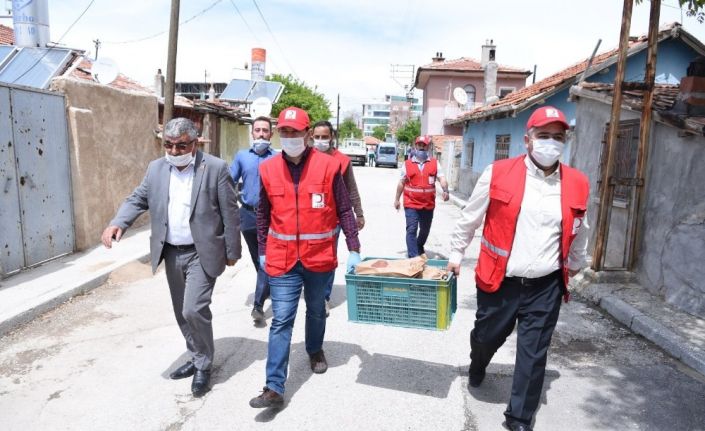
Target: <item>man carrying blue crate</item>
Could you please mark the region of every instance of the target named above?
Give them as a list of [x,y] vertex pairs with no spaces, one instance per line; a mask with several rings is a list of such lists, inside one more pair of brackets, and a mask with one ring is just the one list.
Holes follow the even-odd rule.
[[448,270],[459,273],[461,259],[477,228],[484,222],[480,253],[475,271],[477,291],[477,309],[474,327],[470,335],[471,361],[469,372],[469,387],[475,388],[480,386],[485,376],[486,369],[494,354],[512,332],[517,321],[517,348],[511,397],[505,413],[505,426],[511,430],[529,430],[541,395],[548,349],[559,314],[561,297],[568,301],[567,280],[585,266],[588,228],[586,211],[589,188],[588,178],[579,171],[559,162],[569,126],[563,113],[554,107],[546,106],[534,111],[528,119],[524,139],[527,155],[497,161],[487,167],[480,177],[452,235]]
[[416,138],[412,157],[406,160],[401,171],[401,178],[397,188],[394,206],[398,211],[400,207],[400,196],[404,195],[404,209],[406,221],[406,241],[408,258],[412,258],[420,255],[426,257],[424,247],[430,231],[435,207],[436,191],[435,182],[439,182],[442,189],[442,200],[449,201],[448,185],[437,159],[430,156],[430,150],[432,139],[428,134]]
[[331,156],[307,146],[306,142],[310,137],[309,116],[304,110],[290,106],[279,113],[277,128],[283,152],[260,164],[261,192],[256,216],[260,261],[269,278],[273,317],[270,327],[266,368],[266,385],[260,395],[249,400],[252,408],[282,407],[286,380],[292,332],[302,288],[306,304],[305,345],[310,361],[311,370],[318,374],[326,372],[327,362],[322,348],[326,324],[325,289],[337,266],[337,258],[334,247],[339,224],[345,235],[349,251],[348,268],[360,263],[358,232],[351,202],[340,172],[340,164]]

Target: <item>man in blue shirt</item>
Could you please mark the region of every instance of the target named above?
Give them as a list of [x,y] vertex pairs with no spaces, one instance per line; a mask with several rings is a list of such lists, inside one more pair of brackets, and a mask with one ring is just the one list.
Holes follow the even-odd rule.
[[242,178],[242,189],[240,193],[241,204],[240,209],[241,232],[246,242],[254,265],[257,271],[257,277],[253,309],[251,315],[255,323],[263,323],[265,319],[263,307],[265,301],[270,295],[267,276],[259,261],[255,210],[259,202],[260,185],[259,164],[274,155],[270,145],[272,130],[271,120],[267,117],[259,117],[254,120],[252,127],[252,140],[250,148],[241,150],[237,153],[230,168],[231,176],[236,184]]

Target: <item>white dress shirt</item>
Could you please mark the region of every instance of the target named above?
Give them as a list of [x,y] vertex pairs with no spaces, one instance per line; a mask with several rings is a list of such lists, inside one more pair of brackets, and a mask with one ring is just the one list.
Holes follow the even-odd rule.
[[191,233],[189,221],[191,212],[191,197],[194,174],[194,161],[181,171],[172,165],[170,168],[170,176],[168,206],[168,225],[167,229],[166,242],[173,245],[188,245],[194,243]]
[[[516,227],[515,235],[506,271],[506,276],[537,278],[548,274],[560,268],[560,246],[562,230],[561,223],[562,219],[560,193],[560,178],[559,169],[547,176],[526,156],[525,161],[527,170],[524,194]],[[465,250],[470,243],[476,230],[481,226],[489,203],[489,190],[492,174],[492,165],[489,165],[481,175],[466,206],[462,209],[460,218],[451,237],[451,253],[449,261],[458,264],[462,259]],[[586,214],[569,251],[566,265],[569,270],[577,270],[586,265],[586,252],[589,227]]]

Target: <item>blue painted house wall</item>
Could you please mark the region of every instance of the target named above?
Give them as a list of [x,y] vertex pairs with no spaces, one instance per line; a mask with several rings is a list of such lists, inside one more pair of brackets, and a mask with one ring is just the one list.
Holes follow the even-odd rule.
[[[511,134],[509,157],[517,156],[525,153],[523,138],[525,131],[525,125],[529,116],[537,106],[534,106],[522,112],[518,113],[516,117],[491,120],[480,122],[467,123],[463,133],[464,137],[463,143],[474,142],[471,170],[472,176],[476,178],[486,167],[494,161],[496,141],[496,135]],[[686,75],[687,66],[700,54],[680,39],[670,39],[659,43],[656,69],[657,83],[665,83],[678,84],[681,78]],[[625,72],[625,81],[636,81],[643,80],[646,61],[646,48],[636,54],[628,57]],[[563,111],[570,124],[574,124],[576,107],[573,102],[568,101],[569,89],[567,88],[544,100],[546,105],[551,105]],[[604,72],[594,74],[585,80],[589,82],[596,82],[613,83],[616,73],[616,65],[612,65]],[[467,153],[468,145],[464,145],[461,157],[461,166],[467,167]],[[562,161],[566,162],[570,160],[571,149],[569,143],[564,153]],[[469,191],[461,188],[461,192],[469,194],[474,186],[473,180]]]

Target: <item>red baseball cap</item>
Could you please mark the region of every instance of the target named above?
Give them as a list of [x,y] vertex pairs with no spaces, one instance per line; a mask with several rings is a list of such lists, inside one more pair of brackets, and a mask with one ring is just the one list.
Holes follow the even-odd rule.
[[422,136],[418,136],[415,141],[415,144],[419,144],[419,143],[423,144],[427,146],[430,145],[432,139],[431,136],[427,135],[420,135]]
[[563,113],[555,107],[549,106],[543,106],[534,111],[529,118],[526,126],[527,130],[531,129],[533,127],[541,127],[554,122],[560,123],[565,129],[569,129],[569,125]]
[[310,124],[310,120],[306,111],[296,107],[287,107],[280,112],[277,125],[278,128],[287,127],[291,127],[298,131],[305,130]]

